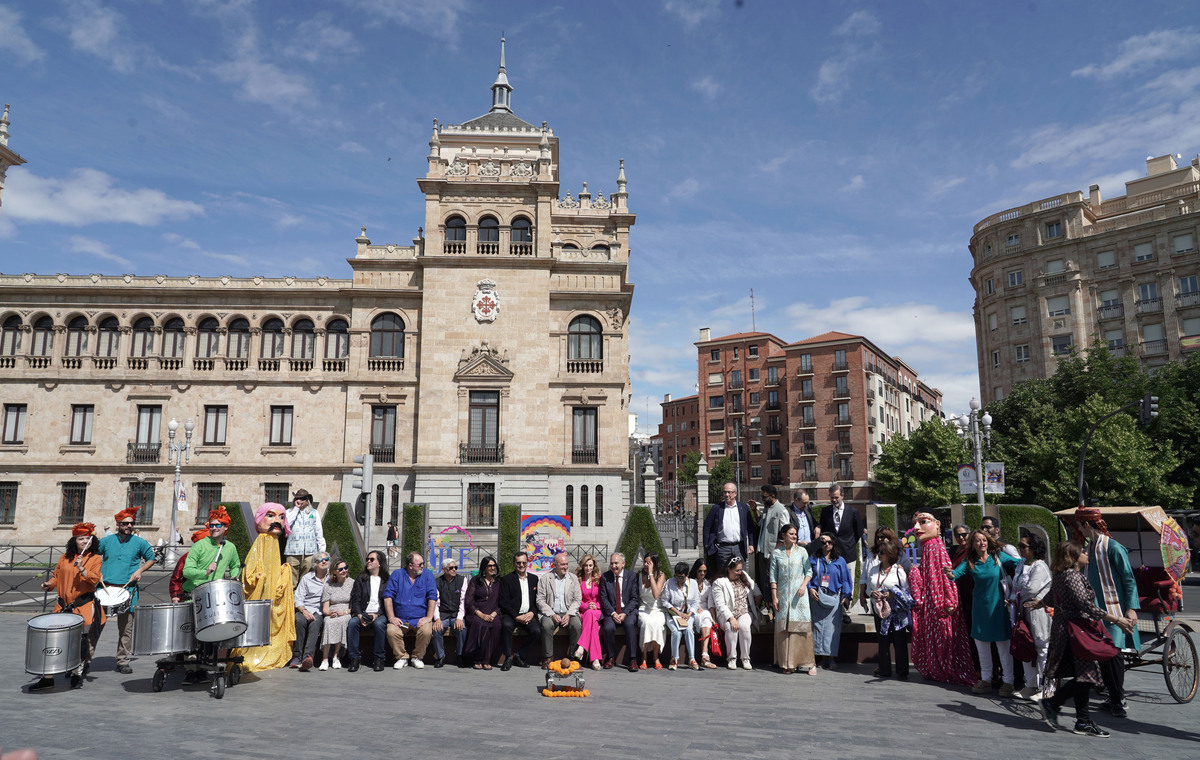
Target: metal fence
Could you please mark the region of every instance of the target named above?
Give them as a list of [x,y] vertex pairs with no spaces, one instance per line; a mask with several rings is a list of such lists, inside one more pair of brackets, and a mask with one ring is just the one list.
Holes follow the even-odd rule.
[[[63,551],[61,546],[2,545],[0,549],[0,610],[12,611],[47,612],[53,609],[57,599],[57,593],[42,590],[40,584],[49,577]],[[172,568],[167,569],[157,565],[144,573],[139,584],[140,603],[169,603],[169,581]]]
[[674,540],[678,540],[680,549],[685,550],[696,549],[698,544],[698,532],[699,524],[698,513],[693,511],[676,514],[662,513],[655,515],[655,524],[665,548],[670,552]]

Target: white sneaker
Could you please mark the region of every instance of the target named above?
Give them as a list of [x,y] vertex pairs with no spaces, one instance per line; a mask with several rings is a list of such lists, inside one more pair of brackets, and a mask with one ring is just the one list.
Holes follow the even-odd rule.
[[342,669],[342,664],[339,658],[336,656],[332,658],[332,663],[331,665],[332,669]]
[[418,669],[423,669],[425,666],[423,660],[413,657],[411,661],[412,666]]
[[1019,698],[1025,700],[1032,700],[1039,691],[1037,687],[1028,686],[1016,692]]
[[747,659],[742,661],[742,668],[745,670],[753,670],[753,667],[750,661]]
[[737,670],[737,663],[734,659],[730,659],[727,664],[727,668],[731,670]]
[[325,660],[327,661],[322,661],[321,665],[318,668],[319,671],[327,671],[329,668],[329,661]]
[[408,665],[408,661],[405,659],[400,659],[396,661],[393,667],[396,670],[401,670]]

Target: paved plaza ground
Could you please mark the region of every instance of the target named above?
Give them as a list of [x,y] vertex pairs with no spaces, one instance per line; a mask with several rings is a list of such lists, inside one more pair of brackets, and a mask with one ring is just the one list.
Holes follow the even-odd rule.
[[55,691],[28,693],[35,678],[23,673],[27,613],[5,612],[0,621],[0,748],[35,747],[43,758],[277,758],[325,760],[348,757],[525,757],[549,753],[571,758],[794,758],[798,756],[918,758],[1188,758],[1200,756],[1200,701],[1177,705],[1167,693],[1161,670],[1128,673],[1130,718],[1121,721],[1099,712],[1097,721],[1113,733],[1103,741],[1048,731],[1033,704],[971,695],[968,690],[925,682],[914,673],[912,682],[875,680],[868,664],[815,676],[782,675],[767,667],[755,671],[653,672],[604,671],[587,675],[590,699],[546,699],[536,692],[544,677],[537,669],[479,672],[454,668],[373,672],[279,670],[248,677],[216,701],[203,686],[182,686],[176,670],[161,693],[152,693],[153,657],[134,660],[132,676],[114,673],[115,624],[103,633],[90,681],[79,691],[70,691],[61,677]]

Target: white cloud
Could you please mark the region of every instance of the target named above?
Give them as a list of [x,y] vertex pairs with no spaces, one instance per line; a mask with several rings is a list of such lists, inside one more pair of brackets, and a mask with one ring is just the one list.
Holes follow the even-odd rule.
[[328,13],[321,13],[296,25],[293,38],[282,52],[288,56],[302,59],[312,63],[338,56],[352,54],[358,50],[353,34],[333,24],[332,15]]
[[930,192],[932,196],[939,196],[960,185],[966,181],[964,177],[948,177],[935,180]]
[[0,38],[0,51],[8,51],[18,61],[26,64],[36,62],[45,58],[45,52],[34,43],[25,30],[21,21],[21,14],[8,6],[0,5]]
[[687,29],[693,29],[706,20],[717,15],[720,9],[720,0],[664,0],[663,7],[665,11],[678,17]]
[[289,113],[297,106],[314,98],[304,77],[287,72],[275,64],[262,61],[253,53],[248,52],[214,68],[217,75],[221,80],[238,85],[238,97],[247,101],[261,103],[277,110]]
[[869,11],[860,10],[852,13],[844,22],[834,29],[834,34],[841,36],[865,36],[877,34],[881,31],[881,25],[877,17]]
[[286,229],[303,223],[308,219],[296,211],[291,204],[274,198],[239,191],[227,196],[212,194],[207,195],[213,208],[242,215],[256,219],[270,218],[276,229]]
[[864,178],[861,174],[853,176],[846,185],[841,188],[841,192],[856,192],[862,190],[865,186],[865,182]]
[[357,154],[368,153],[369,151],[364,147],[358,143],[353,141],[344,141],[338,146],[337,150],[343,152]]
[[1090,64],[1072,72],[1072,76],[1089,77],[1104,81],[1138,72],[1162,62],[1190,57],[1200,45],[1200,34],[1188,29],[1158,30],[1157,31],[1131,37],[1121,43],[1115,58],[1105,64]]
[[701,188],[699,181],[694,178],[687,178],[680,182],[668,192],[667,197],[673,200],[686,200],[695,196]]
[[825,307],[803,302],[791,304],[784,309],[796,335],[808,337],[832,330],[865,336],[889,354],[900,355],[923,346],[943,349],[952,344],[973,344],[975,339],[974,319],[970,311],[957,312],[944,310],[934,304],[912,303],[886,303],[863,296],[852,296],[831,301]]
[[158,96],[148,94],[144,94],[142,98],[143,104],[160,114],[166,121],[177,123],[188,122],[192,121],[190,114],[183,108],[170,102],[163,98]]
[[343,4],[362,11],[364,16],[378,23],[389,22],[415,29],[454,45],[458,40],[460,17],[468,8],[467,0],[340,0]]
[[115,187],[113,178],[103,172],[88,168],[76,169],[63,178],[42,178],[21,167],[10,169],[4,205],[5,213],[18,222],[44,222],[74,226],[102,223],[128,223],[144,226],[154,226],[166,220],[182,219],[205,213],[203,207],[196,203],[171,198],[160,190],[147,188],[128,190]]
[[709,102],[715,102],[723,87],[710,76],[706,76],[692,82],[688,85],[688,89],[698,92]]
[[132,262],[125,258],[110,252],[109,246],[98,240],[77,235],[69,238],[66,250],[71,253],[79,253],[86,254],[132,268]]
[[54,24],[66,33],[73,48],[92,55],[105,62],[120,73],[131,73],[147,63],[162,64],[147,46],[131,40],[126,33],[126,22],[124,16],[113,8],[104,6],[95,0],[72,0],[68,4],[66,20]]
[[876,41],[867,42],[865,38],[875,37],[881,30],[881,25],[874,15],[866,11],[856,11],[834,30],[834,35],[845,38],[837,53],[823,61],[817,72],[816,82],[810,92],[811,97],[820,105],[836,104],[851,86],[852,76],[862,66],[878,57],[881,49]]

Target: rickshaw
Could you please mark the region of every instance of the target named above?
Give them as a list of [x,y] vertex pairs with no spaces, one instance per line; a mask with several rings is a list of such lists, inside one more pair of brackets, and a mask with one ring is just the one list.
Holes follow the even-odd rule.
[[[1138,625],[1141,648],[1121,650],[1125,669],[1161,666],[1169,693],[1178,703],[1188,703],[1196,695],[1198,683],[1197,658],[1195,646],[1189,634],[1193,629],[1175,617],[1182,609],[1182,593],[1179,583],[1187,573],[1189,552],[1185,531],[1159,506],[1122,506],[1098,508],[1113,538],[1127,549],[1137,586],[1140,606]],[[1056,516],[1068,526],[1074,525],[1074,508],[1057,512]]]

